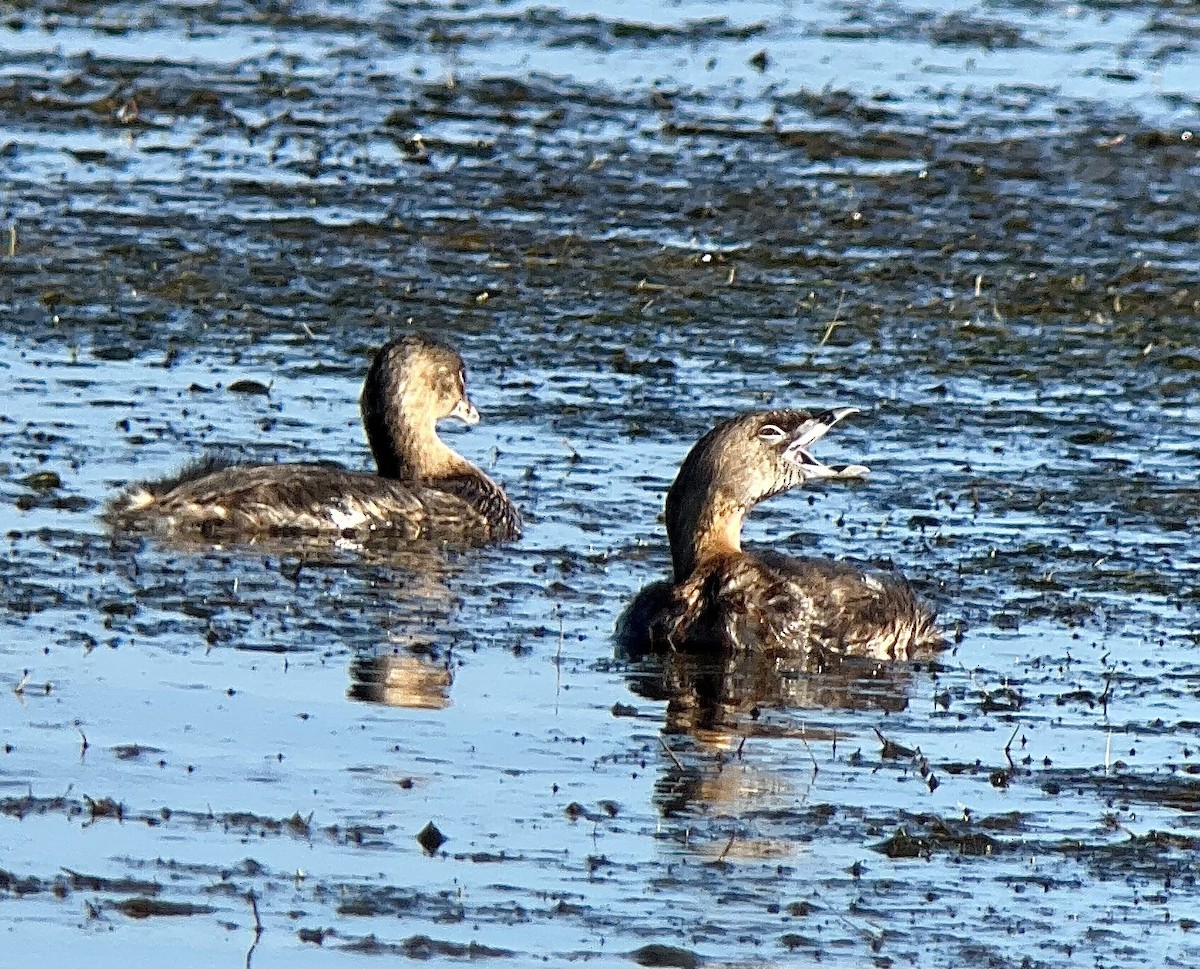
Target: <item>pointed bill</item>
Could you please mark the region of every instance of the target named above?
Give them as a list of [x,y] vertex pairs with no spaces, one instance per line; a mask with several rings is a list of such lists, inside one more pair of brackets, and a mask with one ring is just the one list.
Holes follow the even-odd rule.
[[457,418],[469,426],[473,426],[479,423],[480,419],[480,415],[478,411],[471,401],[465,397],[460,399],[453,409],[449,412],[448,417]]
[[843,407],[824,411],[804,422],[796,429],[792,440],[783,451],[783,458],[790,462],[808,479],[855,478],[864,476],[870,470],[864,465],[845,465],[829,466],[818,461],[807,448],[823,437],[834,425],[847,416],[861,412],[855,407]]

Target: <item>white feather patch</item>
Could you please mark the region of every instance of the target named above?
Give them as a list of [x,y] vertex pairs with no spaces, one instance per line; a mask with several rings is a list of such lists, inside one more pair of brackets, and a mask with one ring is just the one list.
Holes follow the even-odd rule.
[[345,510],[334,507],[329,509],[329,517],[339,529],[355,529],[369,521],[370,517],[360,507],[352,510]]
[[138,489],[128,493],[125,498],[125,506],[123,510],[127,511],[131,511],[143,509],[155,503],[155,497],[151,492],[145,489]]

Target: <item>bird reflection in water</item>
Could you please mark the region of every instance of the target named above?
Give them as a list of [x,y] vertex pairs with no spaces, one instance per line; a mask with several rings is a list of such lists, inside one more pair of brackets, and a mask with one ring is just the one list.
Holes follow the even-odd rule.
[[404,646],[374,655],[358,655],[352,660],[349,668],[350,680],[347,695],[350,699],[389,706],[415,709],[442,710],[450,705],[450,690],[453,678],[448,659],[439,657],[436,650],[429,651],[410,646]]
[[[303,536],[255,536],[252,542],[233,542],[221,545],[183,534],[160,537],[157,546],[188,554],[207,553],[206,568],[186,573],[194,594],[199,578],[211,578],[229,588],[221,576],[226,570],[243,571],[248,563],[263,563],[258,581],[240,583],[242,603],[253,610],[249,595],[270,595],[281,587],[290,598],[299,590],[322,589],[322,594],[308,597],[306,607],[314,624],[327,628],[334,624],[341,630],[341,640],[352,649],[347,695],[351,700],[418,709],[440,710],[449,706],[452,678],[450,645],[457,629],[455,618],[461,602],[452,589],[453,580],[477,558],[478,550],[465,546],[407,541],[391,536],[376,536],[366,541],[343,539],[337,542]],[[148,541],[144,536],[120,536],[113,548],[128,555],[132,566]],[[338,615],[321,615],[328,608]]]
[[808,709],[874,710],[886,713],[903,711],[908,704],[908,689],[915,665],[848,657],[818,669],[788,667],[778,655],[761,652],[735,652],[721,657],[674,653],[640,663],[630,678],[631,689],[644,697],[667,702],[666,732],[701,737],[710,732],[732,733],[738,736],[789,736],[790,727],[763,715],[769,710]]
[[[204,554],[203,568],[185,571],[189,597],[203,599],[202,582],[209,581],[221,586],[221,595],[227,598],[231,571],[240,606],[253,613],[259,603],[250,597],[283,594],[293,600],[298,591],[308,592],[304,609],[316,627],[339,629],[339,639],[352,650],[347,695],[352,700],[392,706],[437,710],[449,707],[452,682],[451,647],[459,628],[456,616],[462,602],[452,588],[455,578],[478,562],[479,550],[469,545],[414,542],[390,535],[376,535],[364,540],[345,538],[332,542],[323,537],[259,535],[248,541],[215,542],[185,533],[157,537],[153,548],[190,555]],[[128,562],[129,582],[137,583],[138,560],[150,544],[148,537],[119,534],[111,540],[115,555]],[[244,581],[257,562],[262,566],[253,581]]]
[[[793,767],[811,761],[816,774],[816,749],[851,740],[850,734],[796,717],[796,711],[842,711],[896,713],[907,708],[912,681],[922,672],[922,664],[887,662],[850,656],[816,669],[791,666],[778,654],[738,651],[721,656],[674,653],[633,661],[628,678],[631,691],[648,699],[666,702],[661,772],[655,783],[655,801],[662,816],[740,814],[772,802],[787,806],[803,800],[812,779],[802,771],[782,773],[743,753],[744,742],[754,737],[795,741],[797,757],[789,759]],[[766,857],[791,853],[794,845],[740,838],[721,848],[724,857],[733,854]],[[617,658],[631,659],[618,648]]]
[[[468,564],[471,556],[456,548],[395,544],[384,560],[387,567],[386,577],[375,586],[391,593],[393,601],[386,620],[388,627],[385,641],[370,649],[357,650],[350,664],[347,697],[356,701],[413,709],[440,710],[450,706],[453,680],[451,647],[456,626],[453,620],[461,603],[450,587],[450,580]],[[381,549],[372,549],[373,561],[380,561]]]

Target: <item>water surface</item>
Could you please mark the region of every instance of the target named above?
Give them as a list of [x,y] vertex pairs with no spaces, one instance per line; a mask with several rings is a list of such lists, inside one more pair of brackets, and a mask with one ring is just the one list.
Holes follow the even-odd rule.
[[[0,307],[7,406],[0,418],[0,671],[8,713],[0,722],[0,925],[11,964],[370,965],[405,962],[1184,965],[1196,963],[1197,804],[1200,402],[1196,9],[1178,3],[454,4],[230,3],[216,5],[20,3],[0,17]],[[713,671],[631,667],[614,659],[610,629],[624,602],[669,565],[658,510],[686,448],[720,417],[749,407],[850,405],[864,410],[820,445],[823,458],[871,465],[869,481],[780,497],[754,513],[748,536],[777,547],[895,564],[938,608],[954,643],[941,662],[781,680],[747,668],[720,680],[716,707],[699,708],[663,686],[712,682]],[[412,325],[447,334],[463,350],[484,423],[446,436],[505,483],[527,514],[527,537],[505,548],[191,547],[108,534],[96,515],[116,489],[218,446],[261,460],[331,459],[367,466],[355,399],[372,348]],[[428,851],[417,836],[431,823],[447,840]]]

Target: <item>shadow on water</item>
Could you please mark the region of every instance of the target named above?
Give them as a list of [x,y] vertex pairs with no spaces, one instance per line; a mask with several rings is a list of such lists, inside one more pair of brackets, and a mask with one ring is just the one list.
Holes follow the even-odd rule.
[[[0,203],[0,366],[7,390],[0,434],[0,826],[0,927],[25,963],[350,964],[421,961],[1033,965],[1194,964],[1199,582],[1197,251],[1196,33],[1187,7],[1169,3],[773,5],[401,4],[99,4],[30,0],[0,10],[0,152],[8,190]],[[794,677],[758,663],[633,665],[611,659],[616,614],[669,559],[657,515],[689,442],[739,409],[853,406],[864,414],[827,446],[873,468],[860,487],[784,495],[754,513],[749,539],[795,554],[891,561],[962,637],[936,664],[854,667]],[[371,349],[411,325],[442,332],[463,351],[483,420],[454,445],[505,483],[529,527],[509,548],[191,547],[111,536],[96,516],[112,493],[215,447],[256,460],[366,462],[356,394]]]

